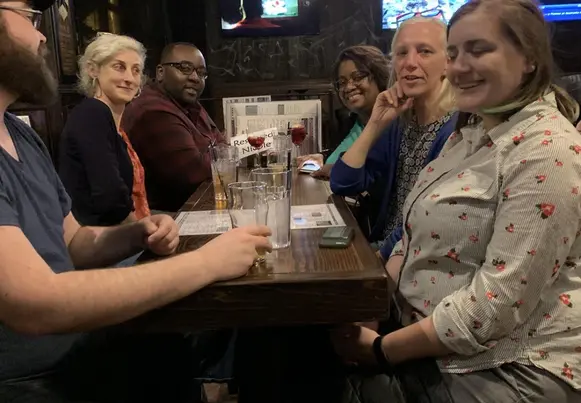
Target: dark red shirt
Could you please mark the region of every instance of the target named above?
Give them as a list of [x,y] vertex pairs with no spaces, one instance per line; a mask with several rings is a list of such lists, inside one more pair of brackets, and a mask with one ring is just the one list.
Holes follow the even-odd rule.
[[122,125],[141,161],[145,170],[145,180],[150,207],[157,210],[176,211],[182,206],[202,182],[211,178],[210,155],[207,149],[212,142],[220,143],[226,140],[200,103],[187,108],[182,107],[168,95],[155,83],[145,87],[140,96],[130,103],[125,110],[122,121]]

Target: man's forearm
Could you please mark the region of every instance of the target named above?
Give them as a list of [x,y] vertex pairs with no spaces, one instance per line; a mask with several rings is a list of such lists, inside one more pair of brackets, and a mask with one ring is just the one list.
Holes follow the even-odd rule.
[[86,331],[105,326],[119,323],[184,297],[215,281],[200,252],[191,252],[164,260],[127,268],[117,269],[74,271],[58,274],[51,274],[49,280],[38,289],[34,306],[22,307],[21,312],[13,312],[16,322],[11,325],[17,329],[26,333],[41,334]]
[[69,245],[69,253],[76,268],[81,269],[100,267],[106,267],[114,264],[143,250],[144,238],[143,228],[137,221],[132,223],[111,227],[81,227],[75,235]]

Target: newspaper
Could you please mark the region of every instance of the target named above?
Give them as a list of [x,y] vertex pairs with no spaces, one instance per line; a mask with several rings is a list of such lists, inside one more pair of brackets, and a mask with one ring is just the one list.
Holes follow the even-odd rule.
[[209,210],[207,211],[199,211],[183,212],[178,215],[175,220],[179,228],[179,236],[196,235],[210,235],[223,233],[231,229],[231,223],[230,216],[227,210]]
[[[200,211],[182,212],[177,216],[175,220],[178,225],[180,236],[206,235],[221,234],[231,229],[231,222],[229,214],[227,210],[209,210],[207,211]],[[334,204],[320,204],[314,205],[291,206],[291,230],[336,227],[345,226],[344,221]]]
[[226,133],[229,138],[234,135],[234,131],[230,131],[227,129],[231,126],[232,118],[232,114],[231,116],[232,109],[227,106],[231,104],[246,103],[252,103],[271,102],[271,95],[259,95],[261,96],[237,97],[231,97],[223,98],[222,102],[223,104],[224,128],[226,129]]
[[255,103],[234,103],[226,105],[230,111],[231,121],[226,127],[226,132],[229,137],[253,131],[274,127],[286,134],[288,126],[297,123],[304,123],[308,136],[301,147],[300,154],[319,152],[322,148],[322,106],[320,100],[296,100],[294,101],[278,101]]
[[302,229],[321,228],[345,226],[345,222],[334,204],[319,204],[315,205],[311,205],[291,206],[291,229]]

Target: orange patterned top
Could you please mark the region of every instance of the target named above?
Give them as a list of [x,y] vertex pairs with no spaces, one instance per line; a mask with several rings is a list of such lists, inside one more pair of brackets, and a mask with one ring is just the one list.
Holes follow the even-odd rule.
[[132,197],[134,204],[136,219],[141,219],[147,216],[151,215],[147,199],[147,196],[145,186],[145,180],[144,169],[137,154],[134,149],[126,133],[120,129],[120,133],[127,146],[127,151],[133,166],[133,182]]

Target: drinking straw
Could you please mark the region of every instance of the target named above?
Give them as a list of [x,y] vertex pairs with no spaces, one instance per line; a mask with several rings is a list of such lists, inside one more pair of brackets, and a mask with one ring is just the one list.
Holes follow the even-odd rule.
[[291,169],[291,152],[290,148],[287,152],[287,171],[290,171]]
[[[291,169],[291,153],[292,148],[287,151],[287,171],[290,171]],[[287,125],[287,135],[290,135],[291,125],[290,120]]]

